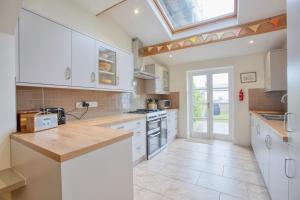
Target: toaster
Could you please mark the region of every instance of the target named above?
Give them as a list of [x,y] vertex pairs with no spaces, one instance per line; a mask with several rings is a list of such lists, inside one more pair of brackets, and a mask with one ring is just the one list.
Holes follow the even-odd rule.
[[66,117],[65,113],[64,108],[42,108],[40,109],[42,112],[49,113],[57,114],[58,125],[65,124],[66,122]]
[[17,116],[18,126],[18,131],[20,131],[22,133],[32,133],[48,129],[54,128],[58,126],[57,121],[57,114],[46,114],[41,112],[35,111],[20,111],[22,112],[18,112],[18,118]]

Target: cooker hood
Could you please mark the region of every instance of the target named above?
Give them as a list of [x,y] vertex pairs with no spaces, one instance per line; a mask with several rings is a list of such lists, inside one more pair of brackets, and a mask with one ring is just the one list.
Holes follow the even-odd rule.
[[134,38],[132,41],[133,54],[134,58],[134,77],[141,79],[147,79],[147,80],[151,79],[155,79],[155,75],[152,73],[147,71],[147,66],[146,68],[143,62],[143,53],[142,48],[143,50],[143,45],[142,41],[137,38]]

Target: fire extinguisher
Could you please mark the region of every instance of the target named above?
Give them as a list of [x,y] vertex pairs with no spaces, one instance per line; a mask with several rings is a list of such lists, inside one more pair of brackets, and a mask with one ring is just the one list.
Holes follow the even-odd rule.
[[239,93],[239,100],[242,101],[244,100],[244,92],[242,88]]

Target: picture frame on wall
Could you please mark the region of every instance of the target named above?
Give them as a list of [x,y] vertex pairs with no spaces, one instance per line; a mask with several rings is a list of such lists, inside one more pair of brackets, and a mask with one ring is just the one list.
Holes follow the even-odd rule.
[[240,75],[240,79],[241,83],[252,83],[257,81],[257,76],[256,72],[248,72],[246,73],[241,73]]

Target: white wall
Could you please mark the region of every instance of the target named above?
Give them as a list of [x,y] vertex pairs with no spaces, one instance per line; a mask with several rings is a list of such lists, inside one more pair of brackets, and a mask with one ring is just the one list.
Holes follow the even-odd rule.
[[[187,122],[187,92],[186,88],[187,86],[186,75],[187,71],[208,68],[215,68],[220,67],[233,66],[234,70],[234,115],[235,119],[234,124],[233,142],[237,144],[249,146],[250,144],[250,131],[248,105],[248,88],[264,88],[264,53],[259,54],[236,57],[221,59],[204,61],[200,62],[169,67],[170,71],[170,86],[172,92],[180,92],[180,99],[179,122],[179,137],[188,137]],[[257,72],[257,83],[240,84],[240,72]],[[245,92],[245,99],[243,102],[239,102],[238,97],[239,89],[243,89]]]
[[131,39],[129,35],[124,31],[107,15],[102,15],[97,17],[83,8],[76,4],[70,0],[24,0],[23,4],[23,8],[30,10],[39,14],[54,21],[62,24],[68,27],[91,36],[97,39],[108,43],[126,50],[131,52]]

